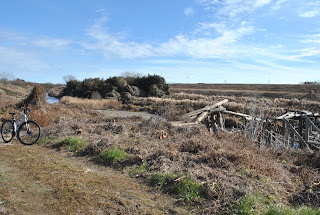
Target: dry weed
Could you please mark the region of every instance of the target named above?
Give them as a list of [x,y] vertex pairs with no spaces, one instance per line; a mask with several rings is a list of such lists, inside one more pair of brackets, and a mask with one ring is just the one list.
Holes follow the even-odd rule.
[[49,125],[52,121],[53,122],[54,115],[53,112],[47,110],[43,108],[39,109],[33,109],[33,112],[31,113],[31,117],[30,119],[37,122],[41,127],[45,127]]
[[65,96],[60,99],[60,103],[77,107],[81,107],[93,109],[121,109],[122,105],[122,103],[115,99],[100,99],[98,100],[90,99],[76,98],[74,97]]

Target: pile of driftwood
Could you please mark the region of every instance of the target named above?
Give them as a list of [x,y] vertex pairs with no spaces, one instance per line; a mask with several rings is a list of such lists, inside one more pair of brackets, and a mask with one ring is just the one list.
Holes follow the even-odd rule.
[[[192,126],[197,125],[206,126],[209,132],[217,133],[220,130],[232,132],[235,131],[240,131],[242,132],[251,139],[260,144],[269,145],[273,147],[287,147],[289,146],[297,148],[306,148],[310,151],[315,148],[320,149],[320,115],[317,113],[313,113],[305,111],[301,111],[285,109],[286,113],[281,116],[273,118],[269,117],[261,118],[253,117],[249,115],[226,110],[222,105],[229,101],[227,99],[186,114],[183,116],[185,121],[175,122],[171,122],[175,126]],[[227,115],[239,118],[239,122],[236,127],[229,128],[225,126],[225,118]]]

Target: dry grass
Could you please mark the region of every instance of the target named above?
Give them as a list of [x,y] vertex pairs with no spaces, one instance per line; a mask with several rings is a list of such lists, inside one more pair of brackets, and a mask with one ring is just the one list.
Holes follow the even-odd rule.
[[175,93],[178,92],[193,93],[205,95],[210,96],[214,95],[235,96],[241,97],[242,96],[247,96],[251,97],[253,96],[264,97],[272,99],[277,98],[301,98],[311,93],[312,92],[316,93],[319,99],[320,85],[292,85],[270,84],[169,84],[170,91]]
[[33,109],[33,111],[30,118],[31,120],[35,121],[42,127],[48,126],[49,124],[53,122],[54,114],[52,111],[48,110],[48,111],[44,108],[40,109]]
[[257,111],[262,111],[262,109],[266,109],[266,116],[275,117],[283,114],[285,110],[283,109],[306,110],[313,112],[320,112],[320,102],[306,99],[300,99],[294,98],[290,99],[280,98],[273,99],[265,98],[264,97],[260,98],[255,96],[249,97],[241,96],[243,97],[229,96],[207,96],[198,94],[174,93],[168,98],[141,98],[134,104],[139,105],[148,105],[152,107],[153,112],[159,113],[165,117],[164,110],[168,106],[174,106],[176,107],[168,109],[172,112],[175,108],[178,111],[175,114],[176,118],[180,115],[215,103],[228,98],[229,101],[223,105],[228,110],[248,114],[250,115],[254,105],[257,109]]
[[74,159],[67,157],[60,153],[37,146],[29,147],[22,147],[19,145],[1,147],[0,156],[0,214],[164,214],[170,211],[176,214],[185,214],[185,211],[172,205],[172,199],[160,195],[154,194],[145,186],[140,185],[128,177],[109,169],[96,167],[83,161]]
[[90,109],[119,109],[122,107],[122,103],[119,101],[115,99],[98,99],[100,100],[88,99],[77,98],[73,97],[65,96],[60,99],[60,103],[65,104],[71,106],[78,107],[82,107]]
[[[310,165],[310,161],[316,164],[319,160],[319,155],[306,159],[310,155],[304,154],[297,149],[286,151],[272,151],[268,149],[261,149],[250,141],[237,133],[230,135],[220,133],[216,136],[209,134],[205,128],[180,128],[172,127],[165,121],[177,119],[183,114],[217,102],[226,98],[230,100],[224,106],[229,110],[250,114],[253,108],[259,113],[267,109],[266,115],[277,116],[283,113],[284,108],[296,109],[300,110],[304,109],[319,112],[320,102],[305,99],[301,100],[293,98],[278,98],[274,99],[256,96],[232,96],[212,95],[208,96],[197,94],[175,93],[167,98],[140,98],[135,100],[132,108],[141,107],[157,113],[163,117],[146,120],[139,118],[122,118],[106,117],[96,112],[92,112],[91,109],[121,109],[125,106],[116,100],[94,100],[63,97],[59,104],[48,106],[47,111],[54,114],[52,123],[44,128],[44,137],[64,138],[78,135],[90,143],[82,150],[81,154],[93,157],[114,148],[122,148],[128,154],[127,159],[121,162],[123,172],[129,173],[143,165],[144,169],[134,176],[145,179],[152,174],[178,174],[202,182],[206,189],[207,200],[199,204],[196,212],[213,214],[224,212],[229,214],[228,207],[243,195],[257,191],[261,192],[275,203],[290,205],[289,200],[294,195],[320,179],[318,165]],[[169,138],[161,141],[158,136],[159,132],[169,133]],[[231,123],[237,122],[230,117]]]
[[[211,201],[202,202],[202,207],[207,209],[200,209],[208,213],[215,213],[222,210],[226,210],[227,206],[241,196],[251,192],[258,191],[270,197],[274,202],[288,204],[291,194],[303,189],[306,185],[313,183],[319,175],[314,167],[306,165],[298,166],[295,160],[296,155],[285,152],[274,152],[261,149],[241,135],[237,134],[230,135],[222,134],[215,136],[209,134],[205,128],[178,128],[172,127],[159,117],[144,121],[138,118],[108,118],[101,116],[89,117],[91,118],[73,119],[66,119],[45,128],[45,135],[63,137],[74,135],[80,129],[82,138],[88,138],[89,144],[81,153],[94,157],[113,148],[123,148],[128,155],[127,159],[121,162],[125,172],[131,172],[132,168],[139,168],[142,162],[146,169],[135,176],[146,178],[151,174],[161,174],[168,175],[172,174],[185,175],[195,180],[200,181],[205,185],[207,198]],[[169,133],[169,139],[159,140],[157,135],[161,130]]]
[[3,92],[4,91],[8,94],[16,95],[21,96],[25,96],[29,94],[32,88],[31,86],[26,86],[24,87],[16,85],[9,83],[8,84],[0,83],[0,90],[1,88]]

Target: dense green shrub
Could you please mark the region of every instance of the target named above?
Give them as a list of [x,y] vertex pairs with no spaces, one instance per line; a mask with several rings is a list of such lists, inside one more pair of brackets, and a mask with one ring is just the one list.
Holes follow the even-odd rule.
[[62,96],[66,96],[65,95],[69,96],[78,97],[82,97],[81,94],[81,82],[77,80],[71,80],[66,83],[66,87],[64,88],[62,92]]
[[158,89],[158,90],[162,91],[166,94],[170,93],[169,92],[169,87],[164,78],[160,76],[156,75],[147,75],[149,76],[139,77],[137,79],[137,86],[141,89],[149,96],[155,96],[151,93],[154,92],[154,88],[157,87]]
[[[106,80],[98,78],[89,78],[82,81],[74,80],[74,79],[67,81],[66,86],[62,91],[61,96],[69,96],[87,98],[95,98],[98,96],[92,96],[100,94],[99,98],[114,97],[120,97],[127,96],[129,92],[131,96],[148,96],[161,97],[169,93],[169,88],[164,78],[160,76],[156,75],[141,76],[127,78],[123,77],[111,77]],[[126,81],[129,80],[130,84]]]

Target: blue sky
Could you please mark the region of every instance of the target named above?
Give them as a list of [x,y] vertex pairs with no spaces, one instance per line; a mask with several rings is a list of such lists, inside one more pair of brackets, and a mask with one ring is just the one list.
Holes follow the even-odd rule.
[[41,82],[63,83],[63,77],[71,74],[80,80],[91,77],[107,78],[128,71],[144,74],[160,74],[170,83],[285,83],[292,84],[304,81],[320,81],[320,0],[314,0],[67,0],[1,0],[0,5],[0,72],[9,72],[20,78],[28,81]]

